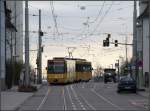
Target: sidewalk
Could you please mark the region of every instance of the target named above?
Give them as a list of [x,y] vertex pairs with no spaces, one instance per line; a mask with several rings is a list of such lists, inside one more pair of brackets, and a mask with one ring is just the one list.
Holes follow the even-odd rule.
[[138,94],[146,98],[150,97],[149,96],[149,89],[147,88],[145,88],[145,91],[138,91]]
[[[32,96],[33,96],[34,93],[29,93],[19,92],[17,91],[17,87],[13,87],[12,89],[5,91],[1,92],[1,109],[0,110],[15,110],[26,100]],[[36,85],[38,89],[43,85]]]

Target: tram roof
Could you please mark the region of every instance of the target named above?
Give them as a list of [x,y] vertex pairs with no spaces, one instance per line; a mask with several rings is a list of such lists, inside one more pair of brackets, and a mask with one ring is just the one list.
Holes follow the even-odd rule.
[[73,60],[82,61],[86,61],[86,59],[76,58],[72,58],[60,57],[54,57],[53,60]]

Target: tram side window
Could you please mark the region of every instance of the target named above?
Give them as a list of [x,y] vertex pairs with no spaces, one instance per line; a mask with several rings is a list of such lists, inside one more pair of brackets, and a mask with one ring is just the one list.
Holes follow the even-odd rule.
[[76,64],[76,71],[79,72],[83,72],[84,71],[83,66],[82,64]]
[[87,65],[86,68],[87,71],[91,71],[92,70],[91,65]]
[[87,72],[91,71],[91,65],[84,65],[83,68],[83,70]]

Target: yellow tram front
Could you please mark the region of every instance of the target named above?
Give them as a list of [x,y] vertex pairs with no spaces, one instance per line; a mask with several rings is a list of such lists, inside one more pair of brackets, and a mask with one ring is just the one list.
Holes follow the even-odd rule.
[[65,83],[66,79],[65,66],[65,61],[63,60],[48,60],[47,67],[47,79],[49,83]]
[[62,84],[67,83],[74,82],[76,78],[75,65],[75,60],[63,58],[53,58],[53,60],[48,60],[47,67],[47,79],[50,84],[54,83],[58,84]]

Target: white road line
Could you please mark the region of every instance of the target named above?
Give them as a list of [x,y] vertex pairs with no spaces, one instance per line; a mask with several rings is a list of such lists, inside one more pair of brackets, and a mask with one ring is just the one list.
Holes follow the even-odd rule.
[[83,108],[83,110],[86,110],[86,108]]
[[83,89],[85,84],[85,83],[83,83],[82,86]]
[[67,91],[72,105],[73,109],[76,109],[76,106],[74,104],[69,91],[68,87],[67,86]]
[[[84,98],[84,97],[80,95],[84,101],[87,105],[88,106],[93,110],[97,110]],[[75,90],[74,92],[76,93]]]
[[49,88],[46,94],[38,108],[35,110],[40,110],[41,106],[42,107],[46,100],[48,96],[50,90]]
[[76,91],[74,89],[71,84],[71,89],[75,97],[76,96],[78,98],[76,98],[78,102],[82,108],[83,110],[87,110],[86,109],[78,97]]
[[80,95],[84,101],[92,110],[96,110],[84,97]]
[[83,105],[81,104],[83,103],[79,102],[80,105]]
[[115,104],[114,104],[110,101],[101,95],[96,92],[95,90],[91,90],[93,93],[97,95],[97,96],[105,101],[110,104],[114,107],[118,109],[119,110],[124,110],[122,108]]
[[[64,108],[63,106],[64,110],[67,110],[66,102],[64,90],[63,88],[63,92],[64,102]],[[65,87],[64,86],[64,88],[65,88]]]

